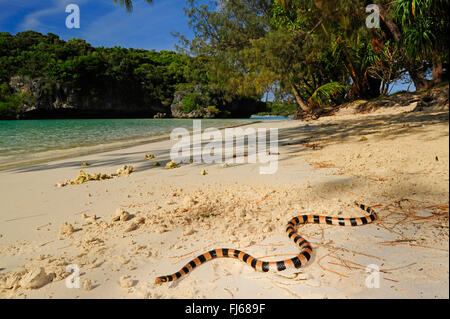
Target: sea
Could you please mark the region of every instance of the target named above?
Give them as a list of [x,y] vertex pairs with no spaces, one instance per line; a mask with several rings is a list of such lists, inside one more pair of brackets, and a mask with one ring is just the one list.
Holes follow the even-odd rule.
[[[160,140],[168,137],[174,128],[185,128],[191,131],[193,123],[192,119],[54,119],[40,120],[24,120],[0,121],[0,170],[58,159],[107,151],[150,142]],[[201,123],[202,129],[210,127],[220,128],[231,127],[257,122],[257,119],[203,119]]]

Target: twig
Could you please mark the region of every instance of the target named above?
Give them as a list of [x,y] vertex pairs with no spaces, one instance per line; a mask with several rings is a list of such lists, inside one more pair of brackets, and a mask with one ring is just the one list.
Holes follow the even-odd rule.
[[364,255],[364,256],[374,258],[379,260],[386,261],[386,259],[376,256],[363,253],[355,251],[345,248],[340,247],[336,247],[331,245],[319,243],[315,243],[313,244],[320,245],[325,247],[329,247],[334,249],[347,251],[355,254]]
[[410,216],[406,215],[405,218],[395,223],[392,228],[395,228],[397,225],[402,223],[406,221],[409,217]]
[[283,245],[282,243],[279,243],[275,244],[255,244],[254,246],[268,247],[277,246],[283,246]]
[[397,232],[383,224],[384,223],[378,222],[378,225],[387,230],[400,236],[405,239],[407,238],[402,234],[398,232]]
[[400,240],[390,241],[386,241],[380,242],[377,244],[388,245],[395,245],[397,243],[402,243],[407,242],[418,241],[415,239],[398,239]]
[[168,258],[174,259],[175,258],[182,258],[192,254],[198,251],[207,251],[209,247],[213,245],[216,246],[222,245],[225,242],[219,242],[217,243],[211,244],[202,248],[197,249],[185,254],[176,256],[169,256]]
[[166,258],[169,258],[173,259],[176,258],[182,258],[192,254],[196,251],[198,250],[193,250],[195,251],[192,251],[183,255],[175,256],[170,256]]
[[318,162],[312,162],[311,164],[315,166],[315,168],[334,168],[336,167],[331,164],[324,163]]
[[223,288],[224,290],[228,292],[231,296],[232,299],[234,299],[234,296],[230,290],[226,288]]
[[408,265],[395,268],[388,269],[384,269],[384,271],[391,271],[405,268],[409,267],[418,263],[414,262],[414,263],[408,264]]
[[[331,254],[332,253],[328,253],[320,258],[317,263],[321,269],[334,273],[340,276],[348,278],[350,276],[345,275],[333,270],[327,268],[323,266],[322,266],[320,262],[326,257],[330,256]],[[340,249],[336,249],[333,253],[336,251]]]
[[262,202],[268,198],[269,196],[269,194],[268,194],[264,196],[264,198],[257,202],[255,203],[258,204]]
[[49,241],[44,243],[40,245],[41,247],[53,242],[55,241],[53,240],[51,241]]
[[[363,267],[358,269],[364,269],[367,267],[365,266],[360,264],[349,260],[346,260],[346,262],[353,264],[360,267]],[[387,273],[389,273],[388,270],[380,270],[380,272]],[[331,257],[342,261],[343,260],[334,256],[329,256]]]
[[295,293],[289,289],[285,287],[283,287],[276,285],[277,287],[282,289],[286,291],[290,294],[296,297],[297,298],[301,299],[302,297],[299,295]]
[[271,257],[284,256],[291,256],[295,255],[295,256],[299,254],[298,252],[296,253],[290,253],[278,254],[270,255],[259,257],[256,258],[259,259],[263,259]]
[[330,262],[330,261],[327,263],[331,264],[345,267],[349,269],[349,270],[356,269],[363,269],[363,268],[351,266],[343,264],[336,263],[334,262]]
[[13,219],[6,220],[3,222],[7,222],[14,221],[24,219],[35,217],[47,215],[47,213],[42,213],[44,214],[39,214],[27,216],[15,218]]
[[413,246],[425,248],[440,250],[445,252],[449,252],[449,250],[440,248],[432,247],[423,245],[415,244],[411,244],[411,243],[408,245]]
[[383,279],[391,281],[396,282],[398,283],[399,281],[385,277],[383,277]]

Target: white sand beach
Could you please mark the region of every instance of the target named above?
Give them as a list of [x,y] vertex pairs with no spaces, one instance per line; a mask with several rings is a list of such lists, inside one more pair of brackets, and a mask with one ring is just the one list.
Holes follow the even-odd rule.
[[[227,168],[220,164],[181,164],[179,168],[165,169],[174,141],[166,140],[112,151],[0,171],[0,298],[13,298],[449,298],[449,109],[439,112],[409,112],[389,111],[366,114],[325,117],[305,124],[299,121],[264,121],[246,127],[279,128],[278,169],[275,174],[259,174],[260,163],[230,164]],[[309,224],[298,227],[298,233],[311,242],[313,254],[308,264],[295,272],[260,273],[236,259],[220,258],[207,262],[175,282],[155,285],[155,277],[174,273],[192,259],[206,251],[217,248],[238,248],[258,258],[271,261],[291,258],[298,254],[298,248],[285,234],[286,223],[295,215],[312,214],[346,217],[361,217],[364,213],[352,204],[355,200],[370,206],[378,213],[379,219],[373,223],[359,227],[341,227]],[[131,165],[135,169],[129,175],[61,187],[54,185],[76,177],[81,168],[88,173],[113,173],[124,165]],[[67,288],[67,265],[77,265],[80,277],[80,288]],[[369,264],[380,269],[378,287],[367,286]],[[129,216],[117,221],[111,221],[118,210],[129,212]],[[146,159],[145,154],[155,154],[155,159]],[[157,160],[162,166],[153,166]],[[90,166],[80,167],[86,161]]]

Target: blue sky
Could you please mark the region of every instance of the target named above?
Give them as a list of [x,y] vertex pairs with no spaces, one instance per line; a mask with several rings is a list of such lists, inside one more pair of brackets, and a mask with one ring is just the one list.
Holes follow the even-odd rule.
[[[134,9],[132,13],[127,13],[124,7],[114,4],[112,0],[42,0],[38,1],[28,0],[0,0],[0,31],[15,34],[22,31],[33,30],[46,34],[50,32],[58,35],[65,40],[72,38],[83,38],[94,46],[103,46],[108,47],[117,46],[161,50],[173,50],[177,39],[171,35],[171,32],[179,32],[191,37],[192,33],[188,27],[188,19],[184,14],[185,0],[156,0],[151,5],[142,0],[134,0]],[[80,7],[80,29],[68,29],[65,25],[66,17],[70,14],[65,12],[66,5],[74,3]]]

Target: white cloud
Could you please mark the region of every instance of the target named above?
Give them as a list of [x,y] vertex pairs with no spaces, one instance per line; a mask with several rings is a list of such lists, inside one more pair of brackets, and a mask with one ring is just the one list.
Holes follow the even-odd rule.
[[[117,6],[109,13],[99,17],[82,28],[81,36],[94,45],[108,46],[121,45],[119,46],[149,49],[173,49],[174,40],[169,31],[180,31],[180,24],[186,25],[186,21],[181,19],[184,15],[182,7],[183,1],[177,0],[165,0],[163,1],[156,1],[151,5],[143,1],[134,1],[133,13],[127,13],[123,7]],[[112,6],[112,0],[110,2]]]
[[0,0],[0,25],[5,24],[7,20],[11,17],[15,15],[19,12],[32,6],[34,6],[34,4],[30,4],[30,1],[24,0],[17,0],[13,1],[7,0]]
[[42,19],[53,15],[57,15],[63,17],[66,15],[65,10],[66,6],[71,3],[80,4],[86,1],[84,0],[80,1],[80,0],[76,1],[72,0],[54,0],[50,3],[47,3],[51,1],[44,1],[44,5],[42,5],[42,1],[40,5],[47,8],[36,11],[25,16],[23,20],[19,25],[19,29],[24,30],[35,29],[40,28],[43,24]]
[[[8,30],[14,33],[28,30],[32,30],[46,34],[50,32],[57,34],[63,39],[67,40],[74,37],[83,39],[95,46],[117,46],[159,50],[166,49],[174,49],[175,38],[169,33],[173,31],[187,32],[187,19],[183,13],[184,0],[155,0],[152,5],[142,0],[135,0],[133,12],[128,14],[123,6],[113,4],[113,0],[43,0],[39,1],[15,0],[9,4],[5,4],[7,0],[0,0],[0,19],[6,11],[9,17],[21,13],[21,19],[15,24],[9,24]],[[65,20],[68,14],[64,8],[71,3],[80,5],[81,29],[66,29]]]

